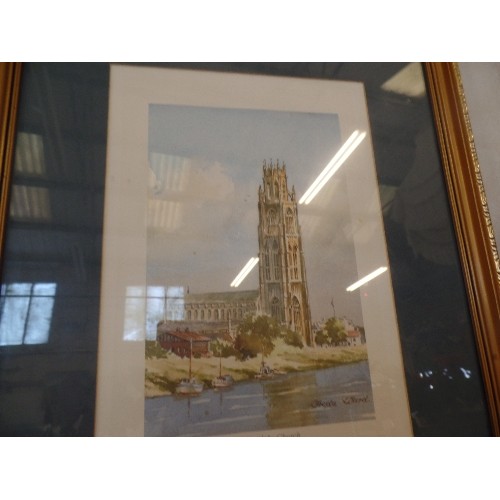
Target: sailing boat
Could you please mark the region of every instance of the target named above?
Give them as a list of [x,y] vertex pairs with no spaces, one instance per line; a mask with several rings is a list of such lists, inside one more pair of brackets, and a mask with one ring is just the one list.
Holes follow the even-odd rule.
[[222,357],[220,354],[219,359],[219,376],[213,379],[212,382],[212,387],[217,388],[225,388],[231,386],[234,382],[234,380],[232,376],[228,374],[222,375]]
[[192,339],[190,339],[189,366],[189,374],[188,378],[182,378],[176,388],[176,394],[200,394],[203,390],[203,382],[198,381],[197,379],[192,376]]

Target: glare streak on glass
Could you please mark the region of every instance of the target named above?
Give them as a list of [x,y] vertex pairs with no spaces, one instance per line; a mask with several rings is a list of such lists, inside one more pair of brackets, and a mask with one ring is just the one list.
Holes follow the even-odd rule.
[[346,291],[350,292],[355,290],[372,280],[383,273],[389,268],[382,266],[371,273],[362,278],[348,287],[347,286]]
[[366,136],[366,132],[360,133],[356,129],[336,154],[330,161],[299,201],[299,204],[309,204],[324,186],[355,150]]
[[0,345],[43,344],[49,342],[50,328],[57,285],[53,283],[13,283],[2,286],[2,294],[0,308]]
[[252,257],[243,268],[230,285],[232,287],[238,287],[258,262],[260,258],[254,257]]

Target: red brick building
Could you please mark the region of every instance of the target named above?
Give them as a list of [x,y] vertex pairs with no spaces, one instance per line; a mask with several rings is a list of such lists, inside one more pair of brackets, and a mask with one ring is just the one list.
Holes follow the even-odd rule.
[[205,357],[209,355],[209,343],[210,339],[197,333],[189,331],[169,331],[161,323],[158,325],[157,336],[157,341],[163,349],[170,351],[181,357],[188,357],[190,354],[190,350],[193,356],[199,355]]

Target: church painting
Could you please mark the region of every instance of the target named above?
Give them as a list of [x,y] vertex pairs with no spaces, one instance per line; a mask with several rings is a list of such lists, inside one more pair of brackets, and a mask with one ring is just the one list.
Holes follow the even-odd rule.
[[[315,174],[316,165],[325,165],[341,144],[338,116],[326,114],[150,105],[148,224],[148,277],[145,394],[145,436],[255,435],[276,432],[293,434],[299,428],[375,418],[365,331],[359,293],[346,293],[345,284],[357,272],[349,216],[350,208],[344,179],[340,173],[313,205],[300,204],[300,199]],[[235,286],[233,278],[246,262],[250,273]]]

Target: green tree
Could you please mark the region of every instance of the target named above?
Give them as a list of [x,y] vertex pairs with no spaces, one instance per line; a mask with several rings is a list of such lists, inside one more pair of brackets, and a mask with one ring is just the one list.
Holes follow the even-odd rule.
[[325,329],[331,343],[336,345],[342,342],[347,338],[347,334],[345,330],[343,322],[335,317],[331,317],[326,321],[325,325]]
[[327,334],[323,331],[318,331],[315,336],[315,341],[316,345],[321,346],[330,344],[329,343],[329,338]]
[[262,360],[274,350],[274,340],[280,336],[281,332],[280,328],[276,321],[272,318],[267,316],[259,316],[255,317],[247,316],[239,326],[237,335],[234,346],[237,352],[237,357],[242,360],[255,357],[261,353]]
[[304,345],[302,337],[299,332],[295,332],[289,329],[287,329],[284,336],[284,340],[285,344],[302,349]]
[[212,353],[216,356],[225,358],[236,355],[236,352],[233,346],[230,342],[220,339],[215,339],[210,345]]

